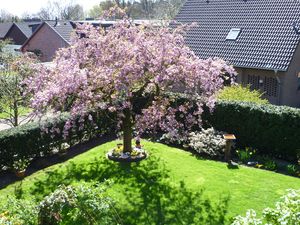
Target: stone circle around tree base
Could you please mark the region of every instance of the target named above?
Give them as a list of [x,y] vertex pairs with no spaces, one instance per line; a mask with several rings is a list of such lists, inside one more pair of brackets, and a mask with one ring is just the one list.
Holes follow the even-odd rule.
[[113,149],[107,153],[107,158],[113,161],[118,162],[138,162],[142,160],[147,158],[148,155],[144,149],[134,147],[132,151],[133,152],[129,152],[123,153],[123,149],[121,145],[118,145],[118,147]]

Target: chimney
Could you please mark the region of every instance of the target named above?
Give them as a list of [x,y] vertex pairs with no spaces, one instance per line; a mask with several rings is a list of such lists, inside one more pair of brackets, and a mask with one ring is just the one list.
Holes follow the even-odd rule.
[[58,20],[58,16],[57,18],[56,16],[55,21],[54,27],[56,27],[60,25]]

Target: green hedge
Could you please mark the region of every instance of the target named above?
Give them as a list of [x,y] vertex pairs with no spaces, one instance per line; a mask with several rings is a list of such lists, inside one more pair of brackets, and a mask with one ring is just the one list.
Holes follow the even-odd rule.
[[[237,140],[238,147],[252,147],[258,149],[260,153],[274,156],[289,160],[296,160],[300,153],[300,110],[291,107],[268,105],[259,105],[254,103],[238,102],[219,101],[215,109],[212,114],[206,112],[203,117],[206,122],[206,126],[212,126],[218,130],[236,134]],[[74,128],[66,141],[61,133],[54,136],[50,133],[41,132],[40,123],[32,123],[3,131],[0,132],[0,171],[3,166],[11,167],[14,160],[25,158],[33,158],[50,154],[52,153],[53,149],[59,149],[62,143],[66,142],[72,146],[77,143],[100,135],[114,132],[116,125],[114,122],[115,115],[102,112],[93,115],[96,120],[97,128],[87,120],[83,129]],[[62,128],[68,117],[63,115],[55,121],[49,120],[43,124],[50,129],[56,124],[57,127]],[[178,101],[185,100],[180,97]]]
[[[31,123],[6,130],[0,132],[0,172],[3,167],[11,168],[14,161],[21,159],[28,159],[51,154],[54,149],[60,149],[62,143],[68,143],[70,146],[103,134],[111,133],[115,124],[108,118],[115,115],[108,115],[104,112],[100,113],[96,113],[92,116],[97,119],[93,125],[87,118],[83,129],[78,129],[79,125],[72,129],[68,138],[64,139],[62,132],[54,135],[50,132],[47,133],[41,130],[40,125],[38,122]],[[55,119],[49,119],[43,122],[43,126],[47,127],[49,130],[54,127],[62,129],[69,116],[65,115]]]
[[289,160],[296,160],[300,153],[300,109],[283,106],[265,105],[261,105],[253,103],[220,101],[218,102],[214,111],[210,116],[208,112],[204,117],[208,121],[208,125],[215,127],[218,130],[224,131],[235,134],[237,138],[237,144],[241,147],[245,147],[250,146],[259,150],[263,154],[267,154]]

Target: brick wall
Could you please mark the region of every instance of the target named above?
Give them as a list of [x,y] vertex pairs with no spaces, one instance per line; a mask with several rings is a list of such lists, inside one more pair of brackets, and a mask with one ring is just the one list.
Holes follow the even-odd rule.
[[45,23],[31,39],[23,48],[23,51],[37,51],[37,50],[41,52],[40,60],[43,62],[47,62],[52,61],[55,55],[55,53],[58,49],[69,46],[68,45],[68,43],[55,31],[47,24]]

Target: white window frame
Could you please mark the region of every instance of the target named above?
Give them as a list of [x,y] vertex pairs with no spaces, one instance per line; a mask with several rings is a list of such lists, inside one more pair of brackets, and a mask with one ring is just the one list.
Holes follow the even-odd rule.
[[241,28],[232,28],[229,32],[226,38],[226,40],[237,40],[237,39],[241,32]]

